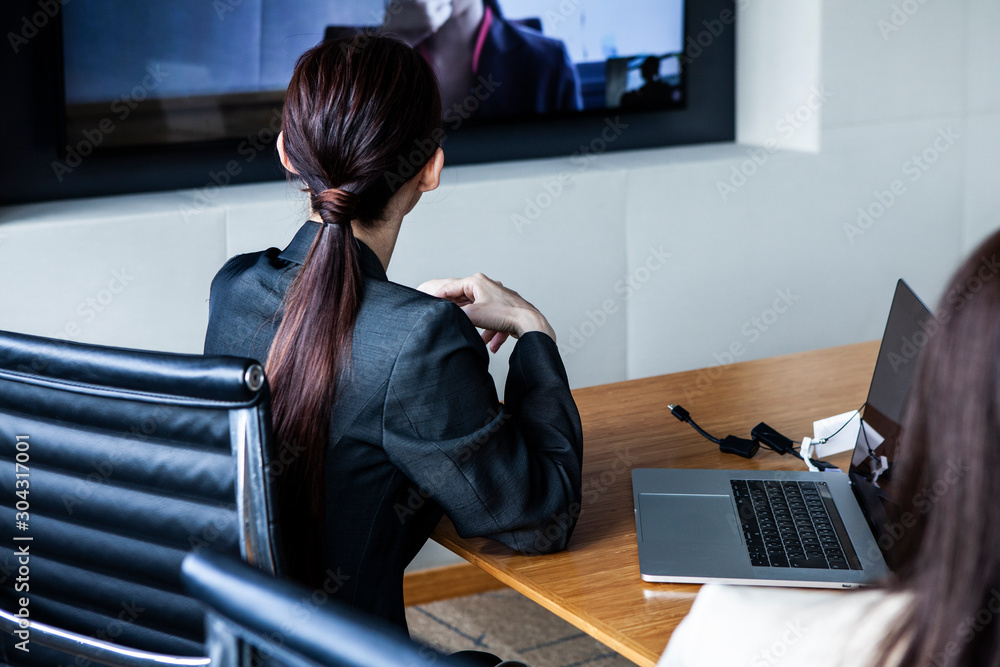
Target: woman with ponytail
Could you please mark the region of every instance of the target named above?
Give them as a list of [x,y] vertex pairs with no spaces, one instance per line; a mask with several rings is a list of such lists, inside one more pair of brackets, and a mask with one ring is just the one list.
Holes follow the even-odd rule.
[[[288,246],[234,257],[220,270],[212,285],[205,353],[247,356],[263,361],[272,392],[273,426],[280,454],[272,472],[279,490],[278,517],[288,575],[404,627],[402,572],[445,513],[463,536],[486,536],[527,554],[563,549],[579,514],[582,444],[580,421],[550,327],[543,315],[516,293],[479,274],[466,279],[431,281],[419,291],[387,281],[386,272],[404,216],[438,183],[443,164],[440,96],[431,66],[411,48],[391,38],[366,36],[317,46],[300,57],[287,92],[278,147],[282,163],[308,194],[312,214]],[[495,351],[508,336],[519,339],[511,356],[504,405],[499,404],[488,368],[487,343]],[[402,155],[417,172],[401,173]]]

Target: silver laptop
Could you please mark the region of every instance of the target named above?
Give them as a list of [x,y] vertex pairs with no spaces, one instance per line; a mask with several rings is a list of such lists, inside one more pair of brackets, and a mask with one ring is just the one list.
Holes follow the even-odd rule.
[[835,470],[824,472],[798,472],[676,469],[633,469],[632,476],[641,578],[650,582],[697,583],[719,582],[738,584],[835,588],[852,588],[868,585],[888,574],[899,532],[889,524],[894,468],[902,410],[912,381],[917,353],[929,334],[930,312],[901,279],[897,284],[848,475]]

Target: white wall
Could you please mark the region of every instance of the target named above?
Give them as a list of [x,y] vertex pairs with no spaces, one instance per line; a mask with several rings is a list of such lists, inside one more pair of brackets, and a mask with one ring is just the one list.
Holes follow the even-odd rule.
[[[904,277],[931,303],[962,255],[1000,223],[1000,198],[994,157],[1000,153],[1000,6],[988,0],[838,0],[789,3],[776,0],[742,0],[739,33],[740,144],[603,154],[582,171],[566,159],[448,168],[442,189],[426,198],[405,224],[389,277],[412,286],[428,278],[483,271],[519,290],[549,315],[557,332],[573,386],[583,386],[727,362],[731,350],[744,360],[880,337],[895,278]],[[0,328],[116,345],[196,352],[201,350],[211,276],[231,254],[285,244],[305,216],[300,194],[281,182],[208,192],[184,192],[36,205],[0,210]],[[895,201],[853,238],[844,227],[857,223],[859,207],[875,210],[897,180]],[[559,195],[549,198],[546,187],[564,171],[572,175]],[[533,217],[530,201],[545,206],[529,225],[516,225],[511,216]],[[935,163],[913,172],[913,157],[926,153]],[[770,136],[797,150],[767,151]],[[805,119],[789,138],[787,113]],[[629,277],[639,289],[623,294]],[[741,168],[753,175],[731,181]]]

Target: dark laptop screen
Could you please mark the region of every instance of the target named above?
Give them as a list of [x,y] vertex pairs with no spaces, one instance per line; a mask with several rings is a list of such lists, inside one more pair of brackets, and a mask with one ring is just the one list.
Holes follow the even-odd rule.
[[886,516],[884,505],[894,497],[892,491],[903,410],[913,379],[919,353],[936,330],[937,325],[928,309],[901,279],[897,285],[878,356],[850,468],[851,479],[863,508],[878,538]]

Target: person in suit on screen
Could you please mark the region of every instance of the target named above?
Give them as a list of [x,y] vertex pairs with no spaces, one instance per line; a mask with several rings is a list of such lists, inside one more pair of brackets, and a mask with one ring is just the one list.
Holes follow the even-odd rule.
[[678,104],[681,99],[681,93],[679,88],[664,81],[660,76],[661,58],[656,56],[648,56],[641,65],[641,72],[644,83],[642,87],[624,94],[621,100],[621,106],[623,110],[636,111],[650,111],[664,109]]
[[[387,281],[386,273],[403,219],[425,192],[437,188],[443,163],[440,97],[431,66],[410,47],[391,38],[360,35],[348,41],[323,42],[300,57],[288,89],[278,145],[282,164],[303,185],[311,203],[311,215],[285,250],[271,249],[231,258],[213,280],[205,353],[247,356],[264,361],[272,394],[273,424],[278,446],[279,519],[289,576],[405,628],[402,588],[404,570],[445,513],[463,536],[486,536],[527,554],[564,549],[580,512],[582,440],[580,420],[549,322],[539,311],[517,293],[484,276],[430,281],[420,291]],[[488,370],[487,344],[495,352],[508,336],[518,339],[510,358],[503,405]],[[410,177],[400,176],[402,155],[409,162]]]
[[581,110],[583,106],[579,78],[562,41],[544,36],[538,31],[505,18],[495,0],[391,0],[387,6],[383,31],[396,35],[414,47],[432,64],[440,82],[445,120],[453,125],[468,118],[492,118],[506,116],[520,116]]

